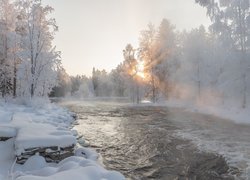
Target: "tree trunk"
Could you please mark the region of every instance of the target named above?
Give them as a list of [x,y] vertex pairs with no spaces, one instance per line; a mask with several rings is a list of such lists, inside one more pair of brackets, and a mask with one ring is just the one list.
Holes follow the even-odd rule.
[[14,70],[13,83],[13,96],[15,99],[16,95],[16,89],[17,80],[16,76],[17,78],[17,73],[16,60],[14,60]]
[[7,53],[8,49],[7,39],[8,41],[7,36],[7,31],[5,32],[4,43],[4,65],[3,63],[4,67],[4,78],[3,91],[2,96],[5,97],[7,93],[7,88],[8,84],[7,79],[8,78],[7,65],[8,61],[7,63],[8,59],[7,61],[8,55],[8,51]]
[[34,77],[35,73],[34,68],[34,64],[33,51],[31,51],[31,91],[30,89],[31,93],[31,97],[35,96],[34,95]]
[[243,66],[242,67],[243,71],[244,70],[242,75],[243,83],[243,95],[242,108],[246,108],[247,102],[247,73],[248,69],[244,69],[246,64],[246,52],[244,51],[242,51],[242,62],[241,62]]
[[246,108],[247,98],[247,87],[246,78],[246,74],[244,71],[243,78],[244,83],[243,87],[244,85],[243,90],[243,97],[242,108]]
[[139,91],[139,86],[140,85],[136,84],[136,92],[137,100],[137,104],[141,103],[140,102]]
[[13,98],[17,97],[16,96],[17,82],[17,57],[16,59],[17,55],[16,57],[17,48],[16,45],[17,47],[16,33],[15,36],[15,42],[14,57],[14,61],[13,76]]
[[[246,41],[245,21],[244,23],[245,16],[245,12],[242,8],[241,10],[241,3],[238,7],[238,14],[240,30],[240,45],[242,56],[242,62],[241,62],[243,66],[242,66],[244,70],[244,68],[246,60],[246,49],[245,45]],[[243,82],[243,95],[242,108],[246,108],[247,100],[247,84],[246,75],[247,71],[248,70],[244,71],[242,76]]]
[[31,97],[35,96],[34,95],[34,84],[32,82],[31,87]]
[[200,100],[201,96],[201,85],[200,72],[200,60],[198,57],[197,70],[197,74],[198,82],[197,80],[198,84],[198,100]]
[[153,74],[151,74],[152,78],[152,93],[153,93],[152,97],[153,103],[156,103],[156,91],[155,84],[155,80],[153,76]]

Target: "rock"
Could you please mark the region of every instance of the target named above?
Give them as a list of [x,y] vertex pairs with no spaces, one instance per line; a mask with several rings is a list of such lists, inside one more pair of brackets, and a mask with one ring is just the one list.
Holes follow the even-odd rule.
[[13,137],[0,137],[0,141],[6,141],[12,138]]
[[25,169],[31,171],[40,169],[46,166],[46,162],[44,158],[45,157],[40,156],[38,153],[36,154],[33,156],[32,156],[29,158],[28,159],[25,163],[24,166]]
[[7,141],[7,140],[12,138],[16,136],[17,132],[17,131],[16,129],[12,127],[0,126],[0,141]]
[[78,134],[77,130],[72,129],[71,132],[73,136],[77,137],[78,135]]
[[17,163],[20,164],[24,164],[30,157],[36,155],[38,152],[40,156],[44,157],[46,162],[50,162],[57,163],[66,158],[74,155],[74,149],[75,145],[71,145],[73,146],[65,147],[59,147],[55,146],[51,147],[41,147],[25,149],[24,152],[17,156]]
[[86,141],[82,138],[81,137],[78,141],[79,144],[83,146],[84,146],[85,142]]
[[76,120],[77,118],[77,114],[73,113],[71,114],[72,118]]
[[76,149],[75,152],[75,156],[78,156],[83,157],[87,159],[89,159],[95,161],[97,160],[99,155],[98,156],[98,152],[97,154],[95,150],[94,152],[94,150],[82,147],[80,147]]

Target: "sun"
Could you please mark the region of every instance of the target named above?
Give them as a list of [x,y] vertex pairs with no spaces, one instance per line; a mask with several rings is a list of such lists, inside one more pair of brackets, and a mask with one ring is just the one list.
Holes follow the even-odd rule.
[[139,61],[137,65],[137,75],[142,78],[144,79],[145,78],[144,69],[144,62],[143,61]]
[[143,79],[145,78],[145,76],[143,72],[138,72],[137,75]]

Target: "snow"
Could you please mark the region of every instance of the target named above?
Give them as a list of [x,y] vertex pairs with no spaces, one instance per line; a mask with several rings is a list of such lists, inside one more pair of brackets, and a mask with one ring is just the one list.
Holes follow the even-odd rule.
[[71,131],[65,129],[65,130],[62,129],[48,124],[33,122],[32,121],[27,114],[16,113],[13,118],[13,124],[15,124],[18,129],[18,135],[15,142],[16,154],[19,155],[23,152],[24,149],[39,147],[53,147],[51,146],[66,147],[71,146],[76,143],[76,139],[71,132]]
[[54,179],[67,180],[71,179],[78,180],[98,180],[102,179],[113,180],[126,179],[118,172],[112,171],[108,171],[99,165],[93,160],[78,156],[74,156],[67,158],[63,160],[59,163],[55,165],[54,163],[50,165],[45,162],[44,158],[38,155],[35,155],[30,158],[24,165],[22,168],[22,172],[17,171],[17,172],[13,174],[16,180],[56,180]]
[[[16,180],[56,180],[54,179],[63,180],[73,179],[76,180],[99,180],[101,179],[106,180],[104,179],[114,180],[125,179],[120,173],[112,171],[108,171],[104,169],[95,163],[94,161],[90,160],[80,157],[71,157],[66,159],[54,167],[48,167],[42,168],[36,171],[30,172],[26,172],[28,173],[19,177],[16,177]],[[37,158],[37,162],[42,160]]]
[[12,139],[10,139],[4,142],[0,142],[0,180],[5,180],[8,175],[8,172],[11,168],[11,166],[13,162],[15,157],[14,152],[14,147],[13,149],[14,144],[14,140]]
[[41,169],[45,167],[46,167],[46,163],[45,159],[41,156],[40,156],[37,154],[33,156],[28,159],[25,163],[23,167],[23,169],[30,170],[28,171],[33,171]]
[[17,130],[15,128],[4,126],[0,126],[0,137],[15,137],[17,133]]
[[25,149],[40,147],[50,147],[54,146],[63,147],[67,147],[77,143],[76,141],[77,131],[69,129],[73,121],[72,114],[66,109],[47,102],[42,103],[40,100],[31,102],[25,101],[10,103],[5,103],[0,101],[0,137],[14,137],[6,141],[0,141],[0,180],[16,179],[19,180],[52,180],[56,179],[65,180],[72,179],[76,180],[85,179],[97,180],[102,179],[114,180],[125,179],[123,175],[118,172],[110,171],[106,170],[98,164],[98,154],[93,150],[87,148],[79,147],[75,150],[75,156],[67,158],[57,164],[53,163],[47,163],[43,157],[37,154],[29,158],[24,165],[15,164],[15,156],[23,153]]
[[[20,109],[22,111],[18,113],[18,109],[12,109],[12,120],[7,123],[4,123],[4,126],[0,126],[0,130],[6,128],[2,131],[0,131],[0,136],[2,134],[4,138],[7,134],[11,137],[17,136],[14,143],[16,151],[16,155],[19,155],[24,152],[25,149],[37,147],[50,147],[54,146],[63,147],[67,147],[71,146],[76,143],[76,138],[69,129],[66,129],[62,123],[60,123],[61,120],[66,121],[68,120],[65,118],[72,119],[69,115],[64,117],[60,114],[57,115],[52,113],[50,115],[49,109],[40,109],[26,108],[24,107]],[[60,111],[54,111],[55,107],[50,109],[56,113],[60,113]]]
[[82,147],[78,148],[75,152],[76,157],[77,156],[81,156],[91,160],[96,161],[98,158],[98,154],[94,151],[90,149]]
[[2,109],[0,109],[0,123],[7,122],[9,122],[11,119],[12,114],[10,112],[6,112]]

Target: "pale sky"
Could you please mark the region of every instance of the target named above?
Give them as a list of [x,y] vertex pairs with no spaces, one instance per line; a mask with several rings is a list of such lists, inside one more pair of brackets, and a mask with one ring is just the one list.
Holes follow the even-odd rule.
[[129,42],[136,48],[138,44],[138,39],[140,31],[146,28],[148,23],[150,22],[158,26],[163,18],[170,20],[176,27],[179,30],[185,29],[189,30],[193,28],[198,27],[202,24],[209,25],[209,20],[206,16],[206,10],[193,2],[196,0],[44,0],[43,2],[52,6],[56,10],[53,14],[59,27],[59,31],[56,35],[54,42],[58,50],[62,52],[62,63],[67,72],[71,75],[91,75],[92,68],[105,69],[109,71],[117,66],[123,59],[122,51]]

